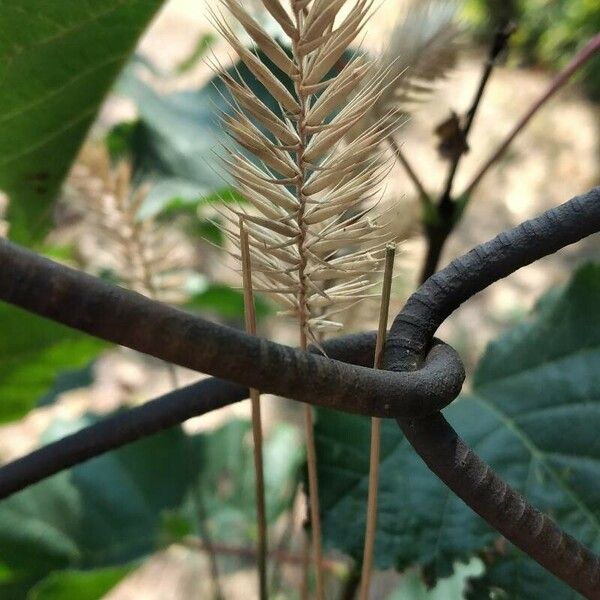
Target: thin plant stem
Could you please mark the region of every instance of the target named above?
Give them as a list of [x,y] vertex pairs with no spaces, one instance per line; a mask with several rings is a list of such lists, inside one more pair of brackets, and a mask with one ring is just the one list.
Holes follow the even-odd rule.
[[324,585],[322,567],[321,531],[319,510],[318,485],[316,450],[315,444],[313,410],[311,405],[305,404],[303,408],[306,439],[307,459],[309,486],[310,512],[311,516],[311,525],[317,586],[317,599],[323,600],[324,596]]
[[[512,34],[515,30],[514,24],[509,24],[504,27],[500,28],[496,33],[488,54],[488,58],[484,66],[478,86],[470,108],[467,113],[461,134],[466,142],[477,112],[482,100],[483,95],[493,71],[497,64],[498,58],[504,51]],[[461,160],[464,154],[463,152],[459,152],[453,158],[450,164],[446,180],[444,189],[441,196],[441,203],[447,202],[451,201],[453,183]]]
[[[205,506],[198,488],[198,482],[194,480],[192,488],[191,498],[196,514],[199,532],[204,542],[208,557],[209,569],[212,587],[212,596],[214,600],[224,600],[224,595],[221,587],[218,560],[216,552],[214,550],[214,542],[207,525],[207,515]],[[190,466],[194,479],[200,472],[200,467],[190,438],[186,435],[184,437],[190,462]],[[172,383],[173,391],[177,390],[179,386],[178,376],[174,365],[170,363],[165,363]]]
[[[262,600],[268,599],[267,568],[267,530],[265,500],[263,454],[263,444],[260,393],[257,389],[250,389],[250,396],[252,411],[252,425],[254,448],[254,461],[256,481],[256,504],[258,539],[257,557],[259,581],[259,595]],[[245,313],[245,325],[247,333],[256,336],[256,316],[253,291],[249,239],[247,230],[242,218],[240,218],[240,240],[242,263],[243,286]]]
[[302,545],[302,577],[300,595],[301,600],[309,600],[310,582],[309,578],[310,570],[310,538],[308,534],[303,536]]
[[[200,535],[208,557],[209,568],[212,586],[212,596],[214,600],[224,600],[225,597],[221,588],[220,577],[217,553],[215,549],[215,544],[209,531],[207,524],[207,515],[204,503],[198,489],[198,482],[194,482],[192,490],[192,502],[195,508],[198,520],[198,526]],[[196,475],[200,470],[191,440],[187,435],[185,439],[188,454],[190,457],[191,467]]]
[[[381,431],[381,418],[371,418],[371,437],[370,460],[367,517],[361,581],[360,600],[368,600],[373,560],[377,518],[377,509]],[[390,244],[386,250],[384,275],[377,336],[374,360],[374,368],[380,370],[385,343],[394,266],[395,246]]]
[[[194,506],[198,524],[199,532],[203,539],[207,552],[212,588],[212,594],[213,600],[224,600],[224,595],[221,588],[218,559],[214,549],[214,543],[206,522],[207,516],[205,507],[197,486],[197,482],[193,482],[191,499]],[[134,238],[137,251],[141,260],[144,284],[149,295],[154,300],[158,300],[158,290],[154,283],[150,266],[145,259],[141,239],[138,234],[138,230],[134,229],[135,234]],[[198,474],[200,469],[190,438],[185,435],[185,441],[190,462],[190,467],[195,478]],[[177,390],[180,385],[176,367],[173,363],[164,362],[171,385],[173,391]]]
[[467,197],[471,196],[478,185],[490,169],[504,154],[514,140],[545,103],[569,81],[572,76],[600,50],[600,32],[590,40],[576,55],[572,60],[553,80],[547,89],[532,105],[517,123],[502,142],[478,171],[461,196]]
[[[293,40],[292,53],[299,72],[294,83],[299,105],[299,113],[296,118],[299,143],[296,150],[296,162],[299,174],[296,186],[298,205],[296,218],[299,232],[297,246],[299,259],[298,276],[299,283],[297,297],[300,349],[307,350],[307,334],[309,311],[307,299],[308,287],[306,271],[307,263],[307,227],[305,214],[307,201],[303,189],[306,178],[306,163],[304,155],[308,142],[308,133],[306,129],[306,119],[310,104],[310,97],[301,85],[304,78],[305,57],[300,48],[298,40]],[[314,423],[312,406],[305,403],[303,410],[308,473],[311,529],[316,577],[316,592],[317,600],[324,600],[324,579],[322,569],[322,556],[321,533],[316,451],[314,435]],[[298,31],[303,29],[304,12],[294,4],[294,15]]]
[[[200,472],[200,467],[190,437],[185,434],[184,438],[191,471],[193,473],[192,478],[193,483],[192,487],[191,500],[195,510],[195,514],[197,518],[198,528],[207,552],[212,588],[212,596],[213,600],[224,600],[224,595],[221,587],[218,560],[216,552],[214,550],[214,542],[207,525],[207,515],[205,506],[201,495],[198,488],[198,482],[194,479]],[[178,378],[175,366],[170,363],[165,363],[168,372],[172,382],[173,391],[177,390],[179,386]]]
[[386,139],[398,161],[404,168],[409,178],[413,183],[419,195],[419,197],[424,206],[428,206],[432,204],[432,199],[426,190],[421,180],[403,152],[400,146],[391,134],[386,137]]
[[[299,494],[304,498],[301,483],[296,488],[296,489],[291,499],[292,505],[286,516],[286,525],[279,537],[277,543],[272,543],[272,548],[269,553],[270,556],[276,556],[281,553],[285,553],[289,552],[289,543],[293,538],[297,515],[296,511],[297,505],[296,499]],[[281,561],[276,560],[272,566],[270,580],[270,588],[274,594],[278,593],[282,585],[282,580]],[[302,560],[305,556],[303,552],[296,556],[300,558],[299,564],[302,565]],[[302,536],[303,540],[306,540],[306,536]]]
[[[419,279],[421,284],[436,272],[446,243],[457,223],[456,212],[456,204],[452,196],[453,185],[463,153],[457,153],[451,160],[443,189],[436,210],[438,222],[426,225],[427,251]],[[490,47],[487,60],[483,68],[481,77],[461,131],[462,138],[466,142],[485,91],[498,59],[506,47],[514,29],[513,25],[508,25],[498,30]]]

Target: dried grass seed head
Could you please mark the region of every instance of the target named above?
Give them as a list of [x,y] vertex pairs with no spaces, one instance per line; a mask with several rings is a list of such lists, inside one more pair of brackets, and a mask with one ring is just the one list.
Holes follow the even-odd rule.
[[[382,227],[372,218],[368,207],[376,202],[389,167],[378,148],[388,130],[383,122],[351,135],[357,124],[376,108],[384,93],[390,66],[380,67],[360,52],[348,58],[347,51],[362,33],[373,8],[373,0],[294,0],[286,7],[278,0],[262,0],[263,5],[287,35],[290,52],[266,32],[239,0],[220,0],[211,13],[212,20],[245,65],[277,103],[279,109],[275,112],[253,93],[248,82],[221,70],[222,78],[231,96],[231,110],[223,118],[230,134],[246,152],[227,150],[224,161],[239,191],[248,199],[248,207],[227,207],[222,210],[228,238],[236,240],[239,229],[238,218],[243,217],[247,229],[257,290],[272,294],[288,315],[298,318],[305,336],[315,340],[318,332],[341,327],[340,321],[329,318],[367,295],[372,283],[368,275],[379,269],[383,255]],[[220,9],[227,9],[255,43],[255,48],[246,48],[223,17]],[[290,79],[292,89],[260,59],[265,56]]]
[[180,236],[150,218],[140,218],[140,210],[149,190],[148,185],[134,186],[132,179],[131,165],[124,160],[112,166],[109,155],[102,146],[86,145],[68,178],[68,186],[75,197],[82,205],[82,215],[86,226],[79,237],[82,257],[89,268],[111,270],[130,288],[151,297],[178,304],[186,299],[185,284],[191,272],[191,259],[182,247]]

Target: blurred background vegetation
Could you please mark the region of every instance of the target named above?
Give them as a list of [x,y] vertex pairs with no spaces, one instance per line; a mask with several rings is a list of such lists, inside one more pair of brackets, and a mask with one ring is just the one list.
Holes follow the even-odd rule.
[[[227,137],[214,113],[226,107],[223,88],[203,61],[212,54],[229,66],[232,54],[207,23],[204,4],[192,0],[136,1],[131,11],[114,0],[102,0],[102,27],[87,30],[89,3],[60,0],[55,6],[66,43],[55,43],[54,14],[28,17],[20,0],[10,0],[5,19],[15,39],[0,52],[0,66],[8,84],[0,93],[0,141],[7,150],[0,162],[2,233],[50,257],[235,328],[243,325],[243,299],[219,224],[219,204],[244,201],[219,168],[216,155]],[[248,407],[241,404],[80,466],[0,503],[0,597],[10,600],[110,599],[177,600],[214,597],[218,586],[226,598],[255,598],[253,491]],[[453,110],[463,116],[472,100],[492,37],[499,24],[514,20],[517,28],[483,98],[457,178],[457,187],[463,186],[516,121],[548,86],[555,75],[600,28],[600,7],[597,0],[468,0],[459,8],[465,42],[457,65],[397,135],[403,150],[433,195],[442,187],[449,161],[438,152],[436,130]],[[2,304],[0,308],[0,457],[4,463],[122,407],[134,406],[199,376],[90,339]],[[445,494],[393,429],[385,437],[389,484],[373,598],[459,600],[470,577],[485,577],[469,588],[473,598],[489,598],[489,588],[497,588],[499,598],[577,598],[524,561]],[[600,59],[599,55],[539,113],[480,186],[445,251],[441,264],[501,231],[600,183]],[[599,257],[597,240],[589,240],[512,276],[473,299],[444,325],[440,334],[459,350],[469,371],[468,390],[483,397],[492,372],[514,348],[503,338],[477,369],[488,342],[519,324],[546,289],[564,287],[578,264]],[[367,422],[321,412],[318,432],[323,462],[329,595],[342,599],[352,584],[353,557],[359,554],[366,496]],[[297,599],[305,508],[303,458],[298,408],[291,402],[265,397],[267,487],[271,533],[273,598]],[[391,173],[384,201],[393,208],[395,232],[401,243],[391,312],[395,313],[416,285],[425,247],[418,195],[399,165]],[[549,475],[528,451],[506,458],[503,449],[519,446],[503,424],[495,444],[486,449],[521,489],[527,485],[538,501],[597,541],[597,506],[573,506],[548,484]],[[598,270],[585,270],[569,289],[590,322],[576,322],[581,343],[597,334]],[[371,52],[382,51],[403,2],[385,0],[368,29],[364,46]],[[294,330],[275,318],[269,300],[257,298],[260,334],[294,345]],[[486,422],[472,396],[455,411],[473,435]],[[375,328],[376,303],[353,314],[349,329]],[[578,463],[555,471],[583,473],[590,487],[600,468],[600,459],[592,457],[593,477]],[[521,577],[529,577],[538,587],[516,595],[501,595]],[[588,415],[578,426],[580,440],[591,440],[599,423]],[[594,492],[580,481],[565,480],[567,492],[585,499]],[[534,379],[515,387],[514,403],[544,385]],[[344,455],[363,446],[354,463],[344,464]],[[53,43],[36,54],[36,35]],[[82,63],[52,73],[51,63],[70,65],[77,58]],[[435,523],[417,511],[421,506],[431,509]],[[550,421],[547,427],[564,430],[564,420]],[[160,7],[148,30],[136,39]],[[530,463],[531,481],[522,476]],[[269,101],[258,84],[254,92]]]
[[[588,0],[467,0],[464,9],[465,20],[472,26],[472,33],[474,40],[480,43],[487,39],[500,24],[511,21],[519,25],[512,41],[512,62],[524,66],[555,70],[565,65],[573,54],[600,30],[600,12],[597,1]],[[600,101],[600,57],[595,57],[582,71],[580,76],[584,90],[595,101]]]

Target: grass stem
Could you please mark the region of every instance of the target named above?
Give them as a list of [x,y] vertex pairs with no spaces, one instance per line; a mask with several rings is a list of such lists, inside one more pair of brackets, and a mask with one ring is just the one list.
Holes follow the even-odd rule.
[[[360,600],[368,600],[373,560],[376,530],[380,451],[381,429],[381,419],[372,417],[371,424],[371,437],[369,483],[366,530],[361,579]],[[386,249],[385,267],[379,317],[378,330],[374,360],[374,368],[378,370],[381,366],[381,361],[385,344],[394,265],[395,251],[395,245],[388,245]]]
[[[254,462],[256,478],[256,504],[258,539],[257,555],[259,582],[259,595],[262,600],[268,599],[267,570],[267,530],[265,500],[263,456],[263,443],[260,392],[254,389],[250,389],[250,397],[252,409],[252,427],[254,447]],[[253,291],[249,239],[247,230],[242,218],[240,218],[240,242],[241,248],[245,317],[245,325],[247,333],[256,336],[256,316]]]

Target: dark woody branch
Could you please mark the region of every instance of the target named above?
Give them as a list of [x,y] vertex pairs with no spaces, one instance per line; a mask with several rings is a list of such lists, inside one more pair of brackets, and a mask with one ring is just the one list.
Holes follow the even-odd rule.
[[4,240],[0,240],[0,299],[92,335],[178,365],[280,396],[347,412],[383,417],[411,416],[432,413],[450,403],[459,393],[464,377],[461,361],[454,350],[441,342],[433,347],[421,370],[409,373],[387,373],[345,363],[264,340],[206,320],[46,259]]

